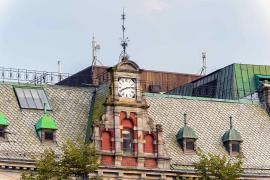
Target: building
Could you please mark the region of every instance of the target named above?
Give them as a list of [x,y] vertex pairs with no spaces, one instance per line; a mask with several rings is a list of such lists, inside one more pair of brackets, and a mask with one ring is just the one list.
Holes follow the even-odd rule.
[[[105,179],[169,179],[183,178],[197,179],[192,164],[198,160],[195,149],[200,148],[206,153],[210,152],[216,154],[225,155],[232,159],[242,151],[244,158],[244,172],[241,179],[270,179],[270,148],[269,144],[270,120],[269,116],[270,108],[270,85],[265,74],[254,74],[260,78],[254,92],[258,93],[258,99],[229,99],[179,95],[144,92],[141,82],[143,72],[136,63],[124,57],[123,60],[111,68],[107,68],[110,79],[100,85],[81,87],[58,85],[42,85],[11,83],[0,83],[0,90],[0,153],[0,179],[18,179],[22,171],[26,169],[36,169],[32,156],[39,156],[47,148],[53,148],[60,157],[61,153],[60,148],[67,138],[74,140],[79,137],[85,138],[86,142],[93,142],[100,157],[100,166],[96,175]],[[233,73],[228,71],[226,77],[233,77]],[[204,77],[206,82],[212,74]]]
[[188,96],[208,97],[212,98],[227,99],[234,99],[234,100],[246,98],[252,99],[257,98],[257,92],[258,88],[262,81],[266,80],[270,80],[270,66],[264,65],[239,64],[232,64],[205,76],[184,85],[176,88],[170,91],[169,90],[169,94],[174,94]]
[[[141,73],[141,78],[140,82],[143,92],[153,92],[157,93],[162,92],[168,92],[168,91],[188,83],[201,77],[200,75],[190,74],[179,73],[159,71],[149,70],[140,69]],[[106,70],[110,67],[102,66],[90,66],[75,74],[68,77],[57,83],[59,85],[78,86],[78,87],[82,86],[93,85],[100,85],[105,83],[111,80],[111,74]]]

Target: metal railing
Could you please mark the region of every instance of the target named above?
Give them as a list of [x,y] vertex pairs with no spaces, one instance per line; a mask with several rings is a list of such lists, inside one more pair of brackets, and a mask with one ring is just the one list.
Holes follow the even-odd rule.
[[0,81],[3,82],[12,82],[21,83],[40,84],[55,84],[60,81],[71,76],[69,73],[61,73],[53,72],[41,71],[22,69],[8,68],[0,67]]

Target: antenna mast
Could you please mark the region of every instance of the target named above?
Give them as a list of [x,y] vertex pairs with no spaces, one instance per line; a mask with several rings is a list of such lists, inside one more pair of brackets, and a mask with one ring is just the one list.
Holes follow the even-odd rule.
[[57,69],[58,81],[60,82],[62,80],[61,73],[61,63],[59,59],[57,62]]
[[126,16],[123,8],[123,14],[121,15],[122,23],[122,34],[121,45],[123,49],[123,50],[120,56],[121,56],[121,60],[128,59],[128,56],[126,52],[126,49],[128,45],[128,37],[125,36],[126,27],[125,26],[125,22]]
[[97,50],[100,50],[100,45],[96,43],[98,42],[95,41],[95,37],[93,35],[92,42],[92,68],[94,65],[95,67],[98,61],[102,66],[102,64],[97,58]]
[[101,63],[102,62],[98,60],[97,55],[97,50],[100,50],[100,45],[95,41],[95,37],[93,35],[92,40],[92,64],[91,69],[92,73],[91,71],[92,77],[92,84],[96,84],[97,83],[96,78],[97,80],[96,74],[95,67],[97,64],[98,61],[100,65],[104,65]]
[[201,71],[200,75],[204,75],[205,77],[206,73],[206,68],[207,70],[206,61],[206,52],[202,52],[203,65]]

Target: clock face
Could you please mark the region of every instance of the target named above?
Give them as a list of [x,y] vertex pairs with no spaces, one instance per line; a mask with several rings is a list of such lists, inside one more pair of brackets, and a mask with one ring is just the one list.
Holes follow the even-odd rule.
[[118,85],[118,93],[120,97],[129,98],[135,98],[136,92],[136,86],[135,79],[125,78],[119,78]]

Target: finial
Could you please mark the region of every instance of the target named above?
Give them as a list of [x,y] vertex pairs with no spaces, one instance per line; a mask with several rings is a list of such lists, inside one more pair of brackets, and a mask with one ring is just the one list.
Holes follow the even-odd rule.
[[126,52],[126,49],[128,45],[128,37],[125,37],[125,30],[126,32],[125,22],[126,16],[123,8],[123,14],[121,15],[122,23],[122,36],[121,45],[123,49],[122,54],[121,52],[122,58],[122,60],[124,60],[128,58],[128,56]]
[[232,116],[228,117],[230,118],[230,129],[234,128],[233,127],[232,120]]
[[47,115],[48,114],[47,109],[47,103],[44,103],[44,114]]
[[184,113],[184,126],[188,125],[187,124],[187,115],[188,114]]
[[206,75],[207,66],[206,63],[206,52],[204,51],[202,52],[202,56],[203,64],[201,70],[200,75]]

